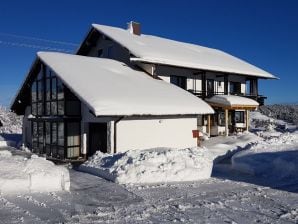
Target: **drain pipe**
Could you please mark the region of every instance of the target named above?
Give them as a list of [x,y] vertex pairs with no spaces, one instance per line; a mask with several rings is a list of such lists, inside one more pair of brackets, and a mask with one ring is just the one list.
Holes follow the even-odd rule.
[[119,118],[115,121],[114,122],[114,153],[116,153],[117,149],[117,123],[123,119],[125,117],[123,116]]

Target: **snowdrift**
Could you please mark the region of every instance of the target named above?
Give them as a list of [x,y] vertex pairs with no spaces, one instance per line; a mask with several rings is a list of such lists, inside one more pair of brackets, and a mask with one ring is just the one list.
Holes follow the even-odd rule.
[[[272,179],[289,183],[298,181],[298,130],[294,131],[297,127],[289,124],[283,121],[270,118],[258,112],[251,113],[252,122],[251,126],[260,138],[255,144],[251,146],[249,150],[239,152],[234,155],[231,160],[233,169],[256,176],[264,177],[267,179]],[[280,128],[282,126],[286,127],[284,129]]]
[[79,170],[103,177],[114,182],[124,184],[162,183],[184,181],[196,181],[202,179],[210,178],[213,165],[213,161],[207,149],[201,148],[176,149],[164,148],[154,148],[156,149],[142,150],[132,150],[124,153],[108,154],[104,154],[98,151],[93,157],[79,167]]
[[65,167],[61,166],[57,166],[53,163],[37,156],[33,155],[28,158],[22,155],[13,155],[11,151],[5,150],[0,150],[0,162],[1,166],[0,173],[0,193],[15,193],[38,192],[48,192],[65,190],[69,190],[70,186],[69,172]]

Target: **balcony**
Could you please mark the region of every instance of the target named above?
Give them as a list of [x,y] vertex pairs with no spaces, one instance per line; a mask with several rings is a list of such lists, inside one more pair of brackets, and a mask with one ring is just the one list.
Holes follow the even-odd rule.
[[[205,99],[205,98],[209,98],[215,95],[225,95],[225,93],[224,92],[220,92],[212,91],[214,92],[208,91],[200,91],[188,90],[188,92],[189,92],[200,98]],[[234,95],[246,97],[257,101],[258,102],[260,106],[264,105],[265,99],[267,99],[267,97],[262,95],[254,95],[250,94],[236,93],[229,92],[228,94],[230,95]]]

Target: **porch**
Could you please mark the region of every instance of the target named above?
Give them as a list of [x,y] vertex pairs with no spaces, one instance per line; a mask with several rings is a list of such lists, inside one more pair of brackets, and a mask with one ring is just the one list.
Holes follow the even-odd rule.
[[[244,97],[232,95],[218,95],[205,99],[213,108],[216,112],[215,115],[207,115],[207,128],[206,132],[210,135],[218,135],[222,133],[226,136],[233,132],[245,131],[249,131],[249,111],[254,110],[259,106],[259,103],[254,100]],[[217,128],[217,130],[213,129]]]

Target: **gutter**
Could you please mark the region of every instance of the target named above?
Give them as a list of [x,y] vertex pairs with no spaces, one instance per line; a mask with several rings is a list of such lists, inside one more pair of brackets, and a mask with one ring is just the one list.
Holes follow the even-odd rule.
[[119,122],[125,117],[123,116],[119,118],[115,121],[114,122],[114,152],[112,153],[116,153],[117,151],[117,126],[118,122]]

